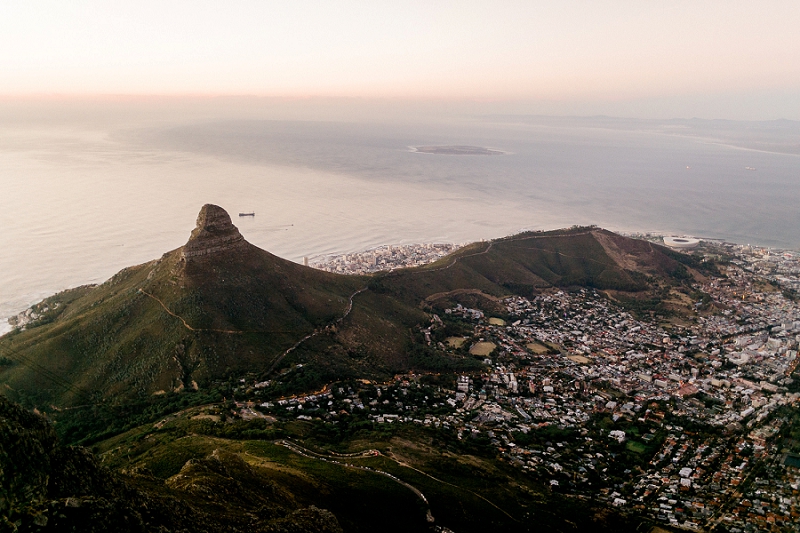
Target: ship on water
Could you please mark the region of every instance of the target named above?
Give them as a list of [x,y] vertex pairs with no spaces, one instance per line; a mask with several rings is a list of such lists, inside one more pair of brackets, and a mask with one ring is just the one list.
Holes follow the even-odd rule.
[[240,212],[238,216],[241,217],[249,216],[254,218],[255,214],[256,213],[252,212]]

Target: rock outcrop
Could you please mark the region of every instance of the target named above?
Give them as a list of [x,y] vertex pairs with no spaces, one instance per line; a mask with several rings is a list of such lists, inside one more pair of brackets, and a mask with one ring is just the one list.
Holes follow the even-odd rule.
[[188,241],[183,248],[182,257],[186,262],[205,258],[213,254],[236,249],[245,246],[246,242],[236,227],[232,224],[230,216],[223,208],[212,204],[206,204],[201,209],[197,219],[196,227],[192,232]]

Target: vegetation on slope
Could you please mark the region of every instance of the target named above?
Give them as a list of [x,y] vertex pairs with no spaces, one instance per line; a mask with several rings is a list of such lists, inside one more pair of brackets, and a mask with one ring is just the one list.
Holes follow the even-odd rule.
[[0,398],[0,530],[7,531],[120,531],[209,532],[244,530],[259,532],[426,531],[440,525],[461,532],[496,530],[515,532],[538,531],[635,531],[643,525],[640,520],[613,512],[600,503],[573,499],[552,493],[514,468],[496,460],[489,446],[476,442],[461,442],[434,428],[403,426],[377,428],[357,417],[343,418],[337,426],[320,422],[274,422],[201,414],[206,411],[192,408],[155,424],[141,426],[96,445],[97,457],[85,449],[60,446],[48,421]]
[[26,531],[55,532],[73,530],[96,532],[184,531],[215,533],[245,529],[258,532],[340,532],[341,528],[332,513],[312,506],[302,506],[288,493],[239,457],[213,450],[209,456],[186,464],[182,477],[169,484],[158,482],[147,476],[121,476],[102,466],[92,454],[85,449],[60,446],[49,422],[0,397],[0,531]]
[[218,390],[219,383],[245,375],[266,380],[300,364],[305,367],[284,379],[286,393],[317,387],[332,380],[350,377],[386,377],[405,370],[467,370],[476,368],[475,359],[450,355],[419,338],[419,329],[430,321],[430,313],[454,302],[480,302],[503,311],[498,299],[513,294],[528,296],[552,287],[592,286],[642,312],[671,311],[662,304],[672,287],[692,280],[699,265],[652,243],[625,238],[591,226],[551,232],[529,232],[489,242],[474,243],[431,265],[370,276],[342,276],[319,271],[285,261],[240,240],[233,249],[218,251],[187,261],[181,249],[166,254],[159,260],[123,270],[101,286],[64,292],[49,299],[49,313],[23,331],[0,338],[0,384],[3,393],[30,406],[44,408],[115,403],[197,389],[208,392]]

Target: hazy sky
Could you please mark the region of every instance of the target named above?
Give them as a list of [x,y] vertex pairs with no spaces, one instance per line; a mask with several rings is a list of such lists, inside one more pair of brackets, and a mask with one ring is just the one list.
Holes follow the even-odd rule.
[[3,0],[0,4],[0,96],[113,94],[238,95],[476,101],[516,104],[521,111],[589,114],[600,113],[640,116],[703,116],[707,118],[800,118],[800,1],[649,1],[645,0],[541,1],[301,1],[155,1]]

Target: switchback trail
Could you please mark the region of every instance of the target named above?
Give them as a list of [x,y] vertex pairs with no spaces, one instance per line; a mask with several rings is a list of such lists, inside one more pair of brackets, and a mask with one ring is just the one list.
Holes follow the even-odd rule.
[[[190,325],[184,318],[170,310],[162,300],[139,287],[138,292],[154,300],[171,316],[180,320],[184,327],[188,330],[194,332],[209,332],[229,334],[264,333],[294,333],[294,330],[232,330],[208,328],[197,328]],[[339,323],[352,311],[353,299],[356,295],[369,289],[364,287],[349,296],[348,305],[342,317],[335,320],[330,324]],[[300,341],[301,342],[316,333],[316,331]]]
[[382,456],[392,460],[400,466],[413,470],[437,482],[448,485],[461,490],[468,492],[474,496],[481,499],[507,516],[518,523],[519,521],[507,512],[486,498],[470,490],[437,478],[427,473],[412,466],[397,459],[392,456],[388,456],[379,452],[378,453]]
[[475,256],[487,254],[493,246],[494,242],[490,241],[486,249],[482,251],[453,258],[452,262],[445,266],[441,267],[425,269],[424,267],[421,269],[415,270],[411,270],[412,273],[416,274],[434,272],[445,270],[450,268],[456,264],[459,260],[464,259]]
[[[231,330],[206,328],[196,328],[190,325],[184,318],[170,310],[159,298],[139,287],[138,292],[154,300],[171,316],[180,320],[184,327],[188,330],[194,332],[207,332],[238,335],[249,333],[269,334],[270,333],[296,333],[296,331]],[[275,368],[286,356],[297,348],[306,341],[324,331],[331,326],[342,322],[352,311],[354,298],[359,294],[368,290],[368,287],[363,287],[350,295],[348,299],[348,304],[342,316],[336,319],[324,327],[314,329],[312,332],[304,336],[293,345],[283,352],[274,360],[267,372],[267,374],[271,373]]]

